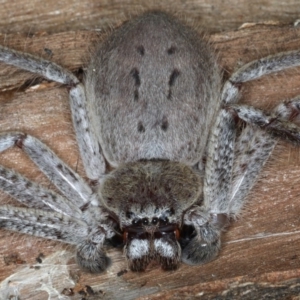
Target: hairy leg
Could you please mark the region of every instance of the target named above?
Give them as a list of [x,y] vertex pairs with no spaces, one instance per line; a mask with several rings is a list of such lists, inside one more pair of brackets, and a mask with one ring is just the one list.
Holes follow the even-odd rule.
[[[248,63],[232,75],[225,84],[221,94],[222,108],[211,133],[207,149],[207,158],[205,170],[203,203],[199,206],[192,207],[186,214],[184,218],[184,224],[194,227],[195,235],[183,250],[182,260],[189,264],[195,264],[204,263],[216,257],[220,247],[220,239],[221,231],[228,222],[229,217],[239,212],[244,203],[246,196],[253,185],[261,169],[274,148],[276,141],[266,132],[262,132],[261,137],[258,133],[253,136],[252,128],[245,128],[240,137],[236,141],[236,116],[240,117],[238,111],[245,111],[246,106],[235,104],[239,98],[239,86],[244,82],[256,79],[264,75],[300,65],[300,51],[292,51],[271,56]],[[288,121],[294,110],[287,112],[281,106],[274,113],[274,117],[271,123],[266,114],[253,108],[246,110],[243,118],[249,117],[249,112],[259,112],[248,122],[255,124],[255,116],[259,116],[265,123],[263,124],[267,130],[275,134],[274,128],[268,130],[273,125],[282,136],[282,132],[289,132],[284,135],[293,141],[299,141],[299,127]]]
[[90,116],[88,110],[88,105],[83,85],[79,81],[71,72],[52,62],[26,53],[24,53],[0,46],[0,61],[6,63],[42,76],[49,80],[65,84],[70,88],[70,105],[72,113],[73,123],[79,148],[85,169],[88,177],[93,180],[98,180],[105,172],[105,162],[99,142]]
[[23,133],[13,132],[0,134],[0,152],[16,145],[24,151],[38,167],[60,191],[78,207],[83,205],[88,202],[92,201],[92,190],[82,178],[54,154],[47,146],[37,139],[29,135]]

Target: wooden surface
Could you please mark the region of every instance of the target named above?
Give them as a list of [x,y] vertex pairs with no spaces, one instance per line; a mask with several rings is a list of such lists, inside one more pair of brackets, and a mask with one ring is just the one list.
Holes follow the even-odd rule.
[[[244,212],[223,236],[223,248],[218,258],[209,264],[195,267],[183,265],[176,271],[164,272],[154,263],[143,273],[134,273],[128,270],[122,251],[114,249],[107,250],[114,263],[104,274],[94,275],[83,272],[75,265],[73,249],[63,244],[0,230],[0,300],[19,294],[21,299],[63,299],[59,294],[63,293],[67,299],[184,299],[216,299],[263,299],[262,295],[267,295],[272,299],[291,299],[299,294],[300,260],[299,254],[300,248],[300,149],[280,143],[251,194]],[[20,7],[10,10],[17,3],[2,3],[3,13],[0,26],[0,43],[16,49],[23,50],[52,60],[75,72],[84,69],[89,46],[98,39],[102,32],[81,30],[87,28],[97,28],[102,24],[118,24],[129,12],[138,10],[141,2],[123,1],[122,8],[116,0],[111,7],[108,1],[82,1],[74,3],[61,1],[57,15],[52,2],[18,2]],[[289,25],[273,25],[280,21],[291,24],[299,15],[299,8],[294,0],[287,2],[284,11],[276,1],[265,1],[260,7],[255,0],[251,11],[242,10],[240,1],[237,9],[233,1],[227,1],[227,6],[210,6],[205,2],[195,1],[175,2],[174,7],[196,23],[207,18],[208,28],[210,32],[227,30],[211,35],[210,39],[213,43],[226,76],[245,63],[260,57],[281,51],[300,48],[300,28]],[[85,177],[78,152],[70,119],[67,91],[65,87],[43,81],[31,74],[0,64],[0,131],[21,130],[39,138],[52,148],[60,157]],[[294,69],[243,85],[243,101],[269,110],[279,102],[300,94],[300,69]],[[19,149],[12,149],[0,155],[0,163],[16,170],[37,182],[51,186]],[[263,22],[273,20],[272,25],[259,25],[245,28],[238,31],[228,31],[238,27],[245,21]],[[1,203],[13,203],[6,195],[0,194]],[[98,23],[94,22],[100,16],[106,17]],[[50,49],[52,56],[45,52],[45,48]],[[89,19],[86,11],[93,12]],[[164,1],[158,5],[164,8]]]
[[53,33],[73,30],[88,29],[102,29],[107,28],[137,13],[146,9],[159,9],[170,10],[184,16],[210,32],[216,32],[234,30],[244,23],[251,22],[257,23],[264,22],[277,22],[289,24],[299,18],[300,14],[300,8],[299,1],[295,0],[254,0],[250,1],[246,0],[229,0],[225,1],[215,0],[175,0],[171,1],[165,0],[149,0],[145,1],[137,0],[63,0],[59,1],[51,0],[46,1],[36,0],[20,0],[16,1],[6,0],[0,0],[1,13],[0,11],[0,32],[5,33],[23,33],[26,35],[34,34],[39,31],[45,31]]

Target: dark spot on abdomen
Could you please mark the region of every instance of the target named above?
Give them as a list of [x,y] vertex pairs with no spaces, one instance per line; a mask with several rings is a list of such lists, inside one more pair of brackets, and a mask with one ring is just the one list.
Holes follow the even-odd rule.
[[140,86],[141,82],[139,72],[137,68],[133,68],[130,72],[130,74],[133,78],[135,83],[134,96],[134,101],[138,101],[139,97],[139,93],[138,90]]
[[139,121],[137,127],[138,132],[142,133],[145,132],[145,128],[142,122],[143,121]]
[[176,78],[179,76],[180,72],[176,69],[174,69],[170,76],[169,81],[169,85],[170,87],[174,85]]
[[145,54],[145,50],[143,45],[139,45],[141,46],[137,46],[137,48],[136,48],[139,54],[142,56]]
[[176,47],[175,46],[171,46],[171,47],[167,49],[167,54],[170,55],[174,54],[176,50]]
[[176,69],[174,69],[171,74],[169,78],[169,83],[168,81],[169,89],[169,90],[167,98],[170,100],[172,99],[172,88],[174,85],[177,78],[180,74],[180,72]]
[[169,126],[169,123],[167,118],[168,117],[164,116],[163,117],[161,125],[161,129],[164,131],[168,131],[167,130]]
[[140,86],[140,81],[139,72],[137,68],[133,68],[130,72],[131,76],[134,78],[135,82],[135,86],[138,87]]

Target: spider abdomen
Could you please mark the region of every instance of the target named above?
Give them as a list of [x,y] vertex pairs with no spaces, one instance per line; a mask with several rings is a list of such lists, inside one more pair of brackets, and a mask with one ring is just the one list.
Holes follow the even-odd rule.
[[151,12],[124,25],[113,33],[106,42],[97,49],[88,71],[86,84],[89,98],[97,117],[94,121],[99,130],[99,139],[106,158],[113,165],[143,159],[165,159],[179,161],[192,165],[200,160],[207,141],[209,124],[216,110],[211,108],[218,106],[219,99],[216,91],[220,90],[220,80],[214,57],[206,41],[199,39],[199,35],[190,28],[180,23],[172,17],[161,12]]

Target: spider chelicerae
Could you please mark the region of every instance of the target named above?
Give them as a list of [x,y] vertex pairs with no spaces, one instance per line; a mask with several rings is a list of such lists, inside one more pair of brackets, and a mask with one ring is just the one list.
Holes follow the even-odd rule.
[[165,270],[177,268],[180,261],[193,265],[208,262],[216,257],[220,248],[220,234],[231,218],[235,217],[242,209],[245,199],[276,144],[276,137],[281,137],[295,143],[299,143],[299,127],[292,121],[299,113],[300,97],[281,104],[268,113],[250,106],[238,104],[241,83],[256,79],[262,76],[300,65],[300,51],[281,53],[250,62],[235,72],[223,84],[221,74],[212,50],[206,41],[194,30],[166,13],[154,11],[144,14],[121,26],[95,48],[82,84],[74,74],[52,62],[0,46],[0,61],[39,74],[47,79],[64,84],[68,87],[74,128],[86,175],[93,184],[89,184],[83,179],[42,142],[34,137],[22,132],[5,132],[0,135],[0,152],[15,146],[21,148],[47,177],[54,183],[59,192],[52,191],[27,179],[13,170],[0,166],[0,188],[27,207],[21,208],[6,205],[0,206],[0,227],[76,245],[76,256],[79,265],[92,272],[105,271],[110,261],[102,247],[106,240],[115,241],[123,244],[130,268],[136,271],[144,270],[152,259],[157,259]]

